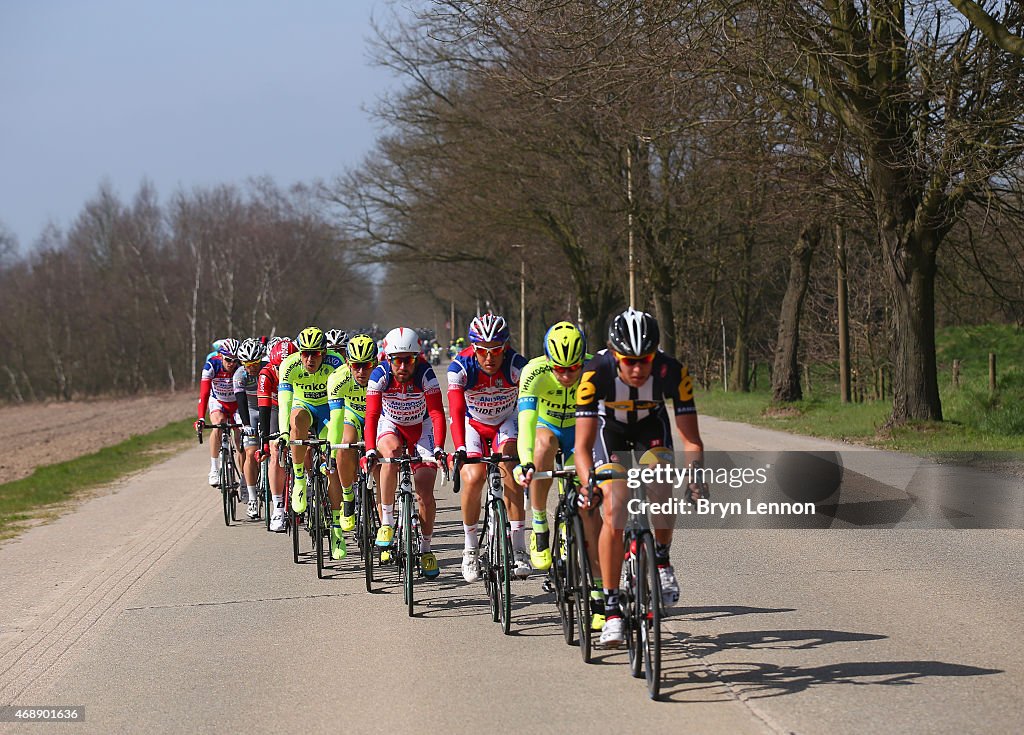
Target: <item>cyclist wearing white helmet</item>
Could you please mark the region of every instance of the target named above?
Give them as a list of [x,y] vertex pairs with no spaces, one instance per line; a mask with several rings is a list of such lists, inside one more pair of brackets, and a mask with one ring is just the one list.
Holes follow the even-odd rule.
[[236,371],[233,377],[233,386],[244,438],[243,443],[244,452],[241,457],[240,465],[247,488],[241,494],[242,501],[247,503],[247,514],[251,521],[259,516],[258,488],[259,470],[255,455],[259,446],[258,435],[259,423],[257,385],[260,372],[265,365],[264,359],[266,354],[264,346],[258,339],[249,338],[243,341],[239,348],[238,355],[241,365]]
[[[198,418],[193,427],[200,432],[205,424],[205,414],[209,411],[211,423],[216,424],[234,420],[237,408],[233,385],[233,376],[239,365],[237,354],[239,343],[233,339],[219,340],[218,352],[206,360],[201,375],[200,393],[197,410]],[[220,430],[214,429],[209,444],[211,460],[211,467],[208,478],[209,484],[215,488],[219,482],[219,460]],[[236,443],[239,436],[236,430]]]
[[[421,522],[421,567],[426,578],[436,578],[440,572],[431,546],[436,510],[433,488],[436,475],[436,463],[444,460],[443,447],[446,433],[444,409],[438,380],[431,366],[421,355],[418,337],[414,329],[401,327],[389,331],[383,342],[384,360],[372,371],[366,390],[366,404],[364,437],[367,448],[365,459],[367,466],[372,465],[377,456],[396,457],[408,452],[421,458],[421,463],[414,465],[414,482]],[[394,537],[395,499],[399,467],[388,463],[380,468],[381,527],[376,538],[376,546],[387,549],[391,546]]]
[[[449,408],[452,424],[452,437],[457,457],[478,457],[495,452],[515,456],[517,435],[516,410],[520,375],[527,361],[508,345],[510,333],[505,319],[490,312],[472,319],[468,334],[471,346],[461,351],[451,363],[447,371]],[[479,580],[478,549],[479,545],[478,526],[481,509],[481,494],[488,467],[484,464],[464,465],[460,473],[463,489],[461,503],[465,537],[462,571],[467,582]],[[528,577],[531,571],[525,540],[525,520],[523,488],[513,483],[512,472],[515,463],[511,463],[503,475],[512,539],[515,575],[520,578]]]

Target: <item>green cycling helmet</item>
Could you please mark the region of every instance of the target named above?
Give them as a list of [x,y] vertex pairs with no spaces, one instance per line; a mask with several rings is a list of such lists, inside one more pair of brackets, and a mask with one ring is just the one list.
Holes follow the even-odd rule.
[[575,325],[567,321],[562,321],[552,326],[545,335],[544,342],[545,355],[555,365],[561,367],[571,367],[581,363],[585,354],[586,340],[581,330]]

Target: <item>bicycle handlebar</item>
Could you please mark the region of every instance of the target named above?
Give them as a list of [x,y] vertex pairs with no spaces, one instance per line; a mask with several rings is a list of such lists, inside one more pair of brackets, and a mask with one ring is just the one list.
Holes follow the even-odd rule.
[[492,466],[496,466],[503,462],[518,462],[519,457],[505,455],[494,454],[487,456],[466,458],[456,462],[452,468],[453,492],[457,495],[461,489],[461,475],[460,471],[463,465],[484,463]]
[[357,442],[352,442],[335,444],[331,444],[330,447],[333,450],[351,450],[349,449],[361,450],[365,448],[365,441],[359,441]]

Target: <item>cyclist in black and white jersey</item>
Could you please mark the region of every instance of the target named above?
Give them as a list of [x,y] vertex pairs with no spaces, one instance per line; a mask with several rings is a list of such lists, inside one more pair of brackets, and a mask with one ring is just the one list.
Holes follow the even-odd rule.
[[[630,308],[614,318],[609,329],[608,349],[600,351],[585,366],[577,392],[576,423],[576,469],[585,489],[594,470],[609,468],[621,471],[632,463],[632,454],[646,453],[645,463],[656,457],[658,465],[671,460],[673,422],[682,435],[688,462],[702,461],[703,453],[692,389],[692,379],[679,361],[659,350],[660,332],[654,316]],[[622,549],[628,491],[624,480],[602,481],[604,519],[599,540],[599,562],[605,597],[605,621],[601,637],[601,645],[616,646],[623,642],[623,626],[618,598],[618,587],[623,561]],[[656,553],[664,603],[671,604],[678,600],[679,588],[668,554],[673,532],[669,523],[669,528],[655,527]],[[674,419],[670,419],[665,400],[672,400]],[[699,492],[692,484],[687,492]]]

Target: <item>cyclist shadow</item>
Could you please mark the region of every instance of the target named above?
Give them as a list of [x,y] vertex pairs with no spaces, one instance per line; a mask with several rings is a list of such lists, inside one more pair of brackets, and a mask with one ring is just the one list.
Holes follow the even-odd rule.
[[785,666],[754,662],[706,662],[705,657],[728,650],[810,650],[832,643],[878,641],[888,639],[885,635],[831,630],[794,630],[748,631],[712,636],[690,636],[681,632],[667,634],[663,629],[662,650],[662,700],[681,702],[734,701],[739,689],[745,698],[758,699],[798,693],[816,687],[832,684],[865,685],[910,685],[923,678],[942,676],[976,676],[996,674],[1003,671],[936,661],[864,661],[844,662],[815,666]]
[[795,612],[795,608],[769,608],[735,605],[729,606],[676,607],[672,611],[672,617],[684,616],[689,620],[702,622],[745,615]]

